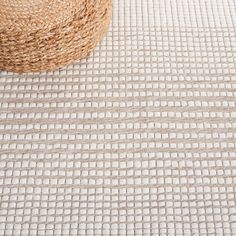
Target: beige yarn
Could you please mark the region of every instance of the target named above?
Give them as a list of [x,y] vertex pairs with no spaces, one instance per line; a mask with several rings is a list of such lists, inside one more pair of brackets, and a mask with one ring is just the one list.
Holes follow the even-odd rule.
[[54,70],[55,69],[71,63],[76,60],[87,57],[97,44],[103,37],[107,31],[111,15],[111,10],[112,0],[39,0],[36,2],[33,0],[0,0],[0,70],[19,72],[34,72]]

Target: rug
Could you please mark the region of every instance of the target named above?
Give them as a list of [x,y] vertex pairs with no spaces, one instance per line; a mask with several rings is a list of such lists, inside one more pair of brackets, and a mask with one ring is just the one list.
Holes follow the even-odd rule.
[[8,236],[43,235],[175,235],[218,235],[231,236],[236,235],[236,16],[236,0],[113,0],[113,18],[108,35],[89,58],[57,71],[47,73],[19,75],[0,71],[0,235]]

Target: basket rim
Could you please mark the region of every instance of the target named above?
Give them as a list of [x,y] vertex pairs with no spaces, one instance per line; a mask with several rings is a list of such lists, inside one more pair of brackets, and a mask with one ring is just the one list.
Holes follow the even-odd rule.
[[25,0],[19,4],[19,1],[13,0],[0,0],[0,33],[8,33],[6,32],[15,33],[26,32],[28,33],[38,31],[45,31],[56,27],[59,25],[65,25],[72,21],[75,17],[75,15],[79,14],[83,16],[88,14],[89,5],[90,0],[47,0],[43,0],[37,4],[33,4],[33,0]]

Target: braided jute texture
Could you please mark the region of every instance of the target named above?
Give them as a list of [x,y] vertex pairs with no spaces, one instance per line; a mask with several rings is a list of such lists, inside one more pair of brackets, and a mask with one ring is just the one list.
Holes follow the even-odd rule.
[[50,71],[71,63],[79,59],[87,57],[106,33],[108,29],[111,16],[112,0],[39,0],[36,2],[32,0],[0,0],[0,70],[3,70],[22,73],[23,72],[29,72]]

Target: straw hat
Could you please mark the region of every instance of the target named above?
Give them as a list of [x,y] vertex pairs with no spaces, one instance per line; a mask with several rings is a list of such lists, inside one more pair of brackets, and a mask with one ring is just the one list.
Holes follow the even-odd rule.
[[32,72],[53,70],[57,68],[71,63],[76,60],[87,57],[107,31],[111,15],[111,8],[112,0],[20,0],[0,0],[0,70],[4,70],[16,72]]

